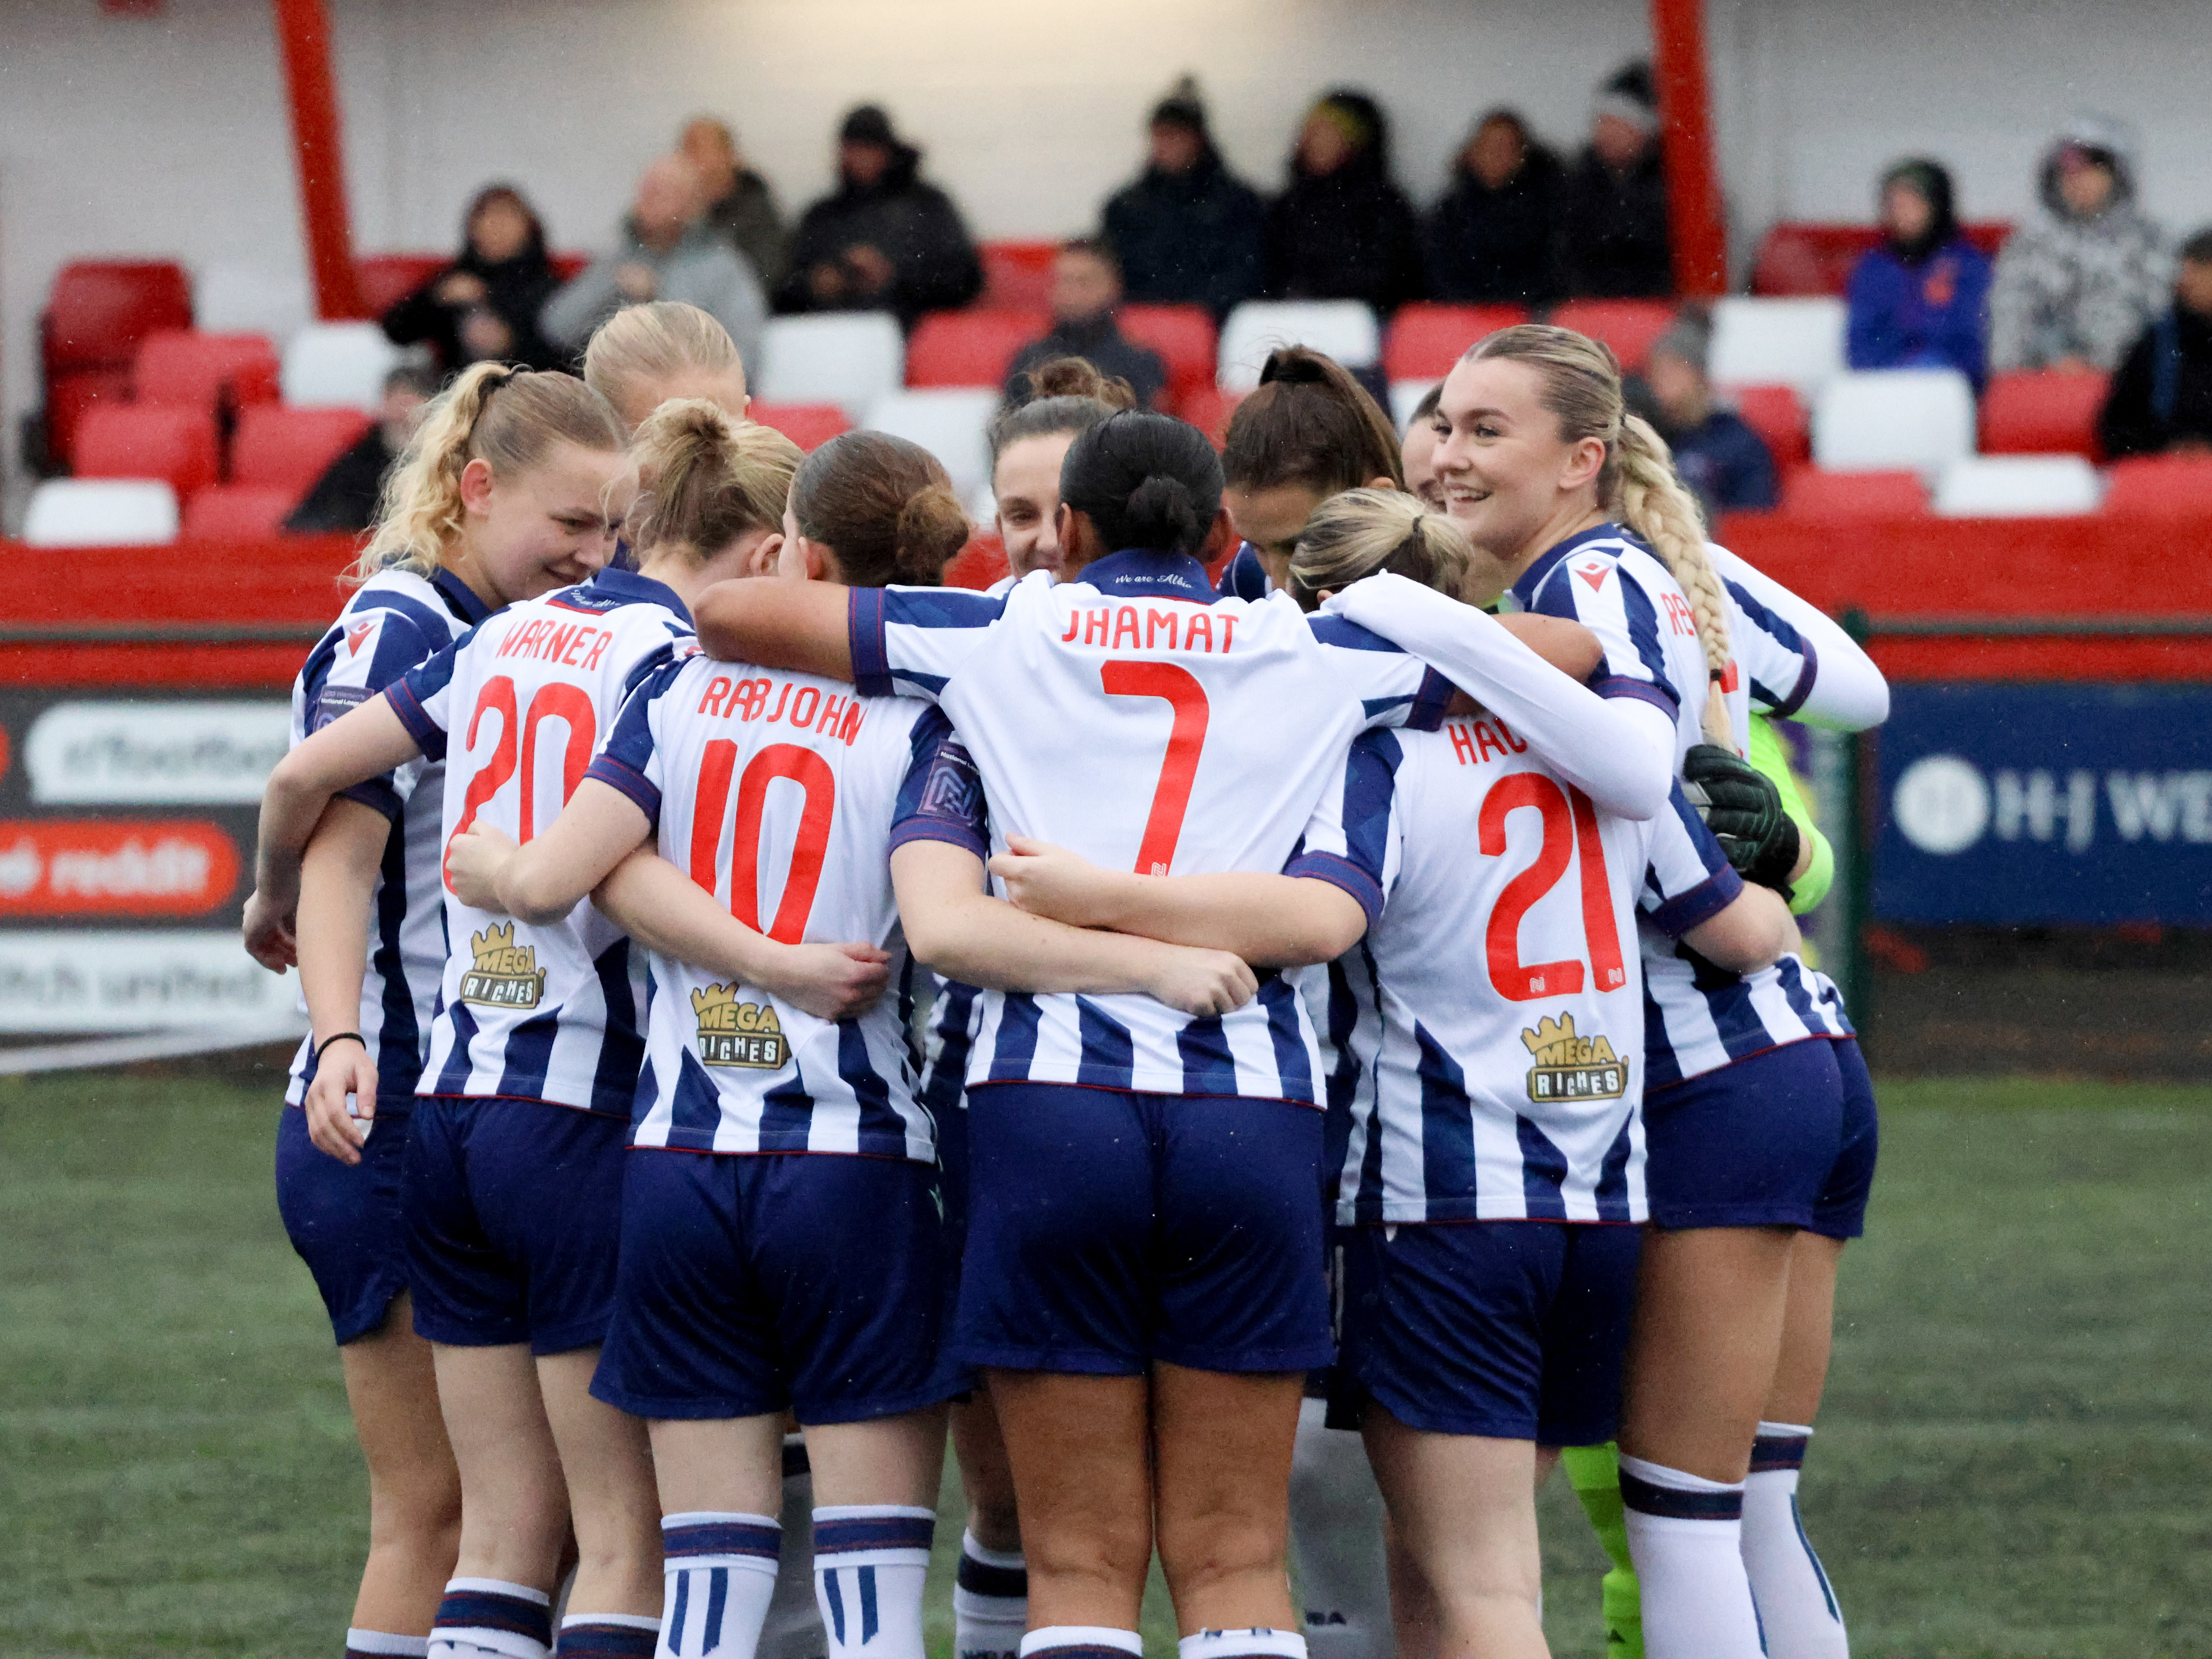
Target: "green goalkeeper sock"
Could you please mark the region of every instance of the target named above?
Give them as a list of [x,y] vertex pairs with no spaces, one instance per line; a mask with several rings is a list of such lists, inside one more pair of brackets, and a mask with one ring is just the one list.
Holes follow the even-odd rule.
[[1640,1589],[1630,1559],[1620,1484],[1617,1446],[1609,1443],[1603,1445],[1564,1449],[1561,1455],[1570,1481],[1613,1565],[1601,1580],[1601,1601],[1609,1659],[1643,1659],[1644,1649],[1640,1609]]

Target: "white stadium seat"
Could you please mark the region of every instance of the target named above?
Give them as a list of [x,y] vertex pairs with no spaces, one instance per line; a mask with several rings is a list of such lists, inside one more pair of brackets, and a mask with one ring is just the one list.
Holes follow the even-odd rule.
[[1708,366],[1712,381],[1722,386],[1788,385],[1808,401],[1846,369],[1845,350],[1846,309],[1843,301],[1827,297],[1786,298],[1732,296],[1716,301],[1712,311],[1713,330]]
[[887,313],[873,312],[772,318],[766,325],[762,352],[764,360],[749,377],[753,395],[766,402],[789,404],[836,404],[857,422],[881,398],[902,387],[904,371],[904,341],[895,318]]
[[1975,453],[1976,410],[1972,390],[1964,375],[1949,369],[1899,369],[1848,373],[1830,382],[1819,395],[1813,414],[1813,455],[1819,467],[1832,471],[1912,469],[1931,478],[1953,462]]
[[1950,517],[1997,517],[2061,515],[2096,512],[2101,495],[2095,470],[2080,455],[2006,456],[1963,458],[1945,469],[1938,482],[1933,505],[1937,514]]
[[340,407],[375,413],[381,404],[384,380],[404,356],[374,322],[318,323],[299,331],[283,347],[280,379],[283,403],[296,407]]
[[153,544],[177,540],[180,515],[175,490],[167,482],[149,480],[58,479],[40,483],[30,497],[21,538],[29,546],[52,547]]
[[299,267],[278,269],[255,264],[213,261],[198,266],[193,276],[193,327],[207,332],[258,332],[281,342],[310,324],[315,313],[307,276]]
[[1228,316],[1219,337],[1217,383],[1223,391],[1242,394],[1255,388],[1267,355],[1280,345],[1300,344],[1328,355],[1349,368],[1366,368],[1379,361],[1382,333],[1372,309],[1356,300],[1322,301],[1252,301],[1237,306]]
[[991,482],[987,428],[1000,404],[1000,393],[994,388],[941,388],[896,391],[877,399],[870,407],[862,423],[866,428],[904,438],[929,451],[945,466],[955,494],[966,504]]
[[1389,385],[1389,407],[1394,423],[1401,434],[1409,427],[1414,409],[1440,381],[1433,380],[1393,380]]

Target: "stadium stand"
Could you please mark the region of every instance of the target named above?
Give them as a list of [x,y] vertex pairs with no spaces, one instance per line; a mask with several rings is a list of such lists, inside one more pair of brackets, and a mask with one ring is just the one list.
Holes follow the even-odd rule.
[[836,404],[781,404],[756,400],[750,404],[746,415],[754,422],[776,429],[808,453],[853,427],[844,410]]
[[2148,517],[2203,519],[2212,514],[2212,457],[2173,455],[2124,459],[2112,465],[2103,507],[2106,515],[2132,514]]
[[1053,276],[1053,263],[1060,244],[1048,240],[1002,240],[981,242],[977,250],[985,280],[981,302],[987,307],[1018,310],[1040,311],[1048,309]]
[[1212,389],[1218,367],[1218,336],[1212,318],[1203,307],[1194,305],[1123,304],[1115,313],[1116,324],[1126,338],[1159,354],[1168,371],[1166,401],[1171,410],[1180,415],[1194,396]]
[[1845,309],[1840,301],[1827,298],[1774,299],[1731,295],[1716,301],[1712,308],[1713,332],[1707,366],[1716,386],[1781,385],[1808,398],[1844,370]]
[[2106,395],[2110,378],[2099,374],[2038,371],[1993,375],[1984,394],[1980,411],[1980,450],[1988,454],[2074,454],[2096,459],[2102,456],[2096,421]]
[[911,388],[988,386],[995,389],[1002,386],[1014,357],[1024,345],[1051,328],[1050,314],[1043,311],[988,307],[936,313],[922,318],[907,341],[904,381]]
[[1784,514],[1809,522],[1850,521],[1924,516],[1928,511],[1927,490],[1918,473],[1907,471],[1826,471],[1810,465],[1799,467],[1784,477],[1780,512]]
[[121,402],[130,396],[131,368],[141,342],[158,331],[191,328],[193,321],[191,288],[182,266],[173,262],[83,260],[66,264],[55,276],[40,324],[41,369],[46,395],[35,459],[48,466],[66,467],[73,457],[76,429],[85,411],[99,404]]
[[1381,356],[1381,331],[1373,310],[1358,301],[1249,301],[1234,308],[1220,332],[1216,381],[1222,390],[1242,394],[1255,388],[1267,356],[1278,346],[1304,344],[1334,357],[1348,368],[1357,369],[1375,366]]
[[750,378],[756,395],[773,403],[835,403],[855,418],[864,414],[876,400],[903,386],[905,342],[894,316],[884,311],[770,318],[766,326],[759,374]]
[[1813,410],[1812,441],[1814,460],[1826,470],[1847,471],[1912,468],[1931,477],[1951,462],[1975,452],[1975,407],[1971,387],[1965,376],[1951,369],[1897,369],[1848,373],[1830,383],[1821,392]]
[[166,330],[149,335],[140,345],[133,364],[133,397],[137,403],[210,410],[275,402],[280,397],[280,362],[273,343],[264,336],[251,333],[210,333],[188,330]]
[[2088,461],[2079,455],[1969,456],[1950,463],[1938,481],[1934,501],[1935,512],[1944,517],[2015,517],[2086,514],[2096,511],[2100,494],[2097,476]]
[[23,543],[33,547],[137,546],[173,542],[178,538],[179,519],[176,491],[167,482],[145,479],[47,479],[32,492],[22,532]]
[[233,483],[215,485],[196,491],[185,501],[179,531],[179,540],[237,542],[264,539],[281,532],[285,519],[298,501],[299,491]]
[[1724,401],[1733,404],[1736,412],[1765,444],[1778,475],[1786,475],[1791,468],[1802,465],[1810,459],[1810,435],[1808,412],[1797,392],[1788,385],[1743,385],[1722,394]]
[[878,399],[867,410],[865,427],[908,439],[932,453],[946,467],[955,494],[965,503],[990,483],[990,466],[985,429],[1000,405],[1000,389],[991,388],[935,388],[894,391]]
[[[1780,296],[1841,295],[1844,291],[1853,264],[1881,240],[1880,228],[1873,224],[1784,222],[1772,226],[1763,237],[1756,258],[1751,285],[1753,295]],[[1994,258],[2012,231],[2010,222],[1980,222],[1964,224],[1963,232],[1983,252]]]
[[1625,373],[1634,374],[1641,372],[1652,345],[1674,319],[1676,306],[1670,301],[1624,299],[1620,300],[1569,300],[1553,309],[1548,319],[1552,324],[1590,336],[1610,346]]
[[385,379],[403,356],[376,324],[367,322],[319,323],[301,330],[287,342],[283,351],[282,380],[284,402],[296,407],[376,410],[381,403]]
[[1445,376],[1467,349],[1492,331],[1529,321],[1529,312],[1523,307],[1507,305],[1453,305],[1416,301],[1402,307],[1393,315],[1385,339],[1382,361],[1390,382],[1415,381],[1429,384]]
[[76,435],[76,474],[88,479],[160,479],[182,496],[217,482],[221,461],[216,415],[212,409],[137,404],[101,406],[87,412]]
[[264,404],[242,410],[231,440],[229,477],[234,485],[288,492],[290,503],[301,498],[335,459],[362,436],[371,422],[367,414],[348,409],[301,409],[283,404]]

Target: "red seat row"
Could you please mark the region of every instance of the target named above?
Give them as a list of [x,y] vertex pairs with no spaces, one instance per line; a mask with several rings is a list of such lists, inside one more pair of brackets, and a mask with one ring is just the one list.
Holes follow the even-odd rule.
[[[1918,474],[1910,471],[1830,472],[1802,465],[1786,474],[1778,512],[1790,517],[1826,522],[1862,522],[1925,516],[1930,510],[1927,488]],[[2162,519],[2212,520],[2212,459],[2191,456],[2136,457],[2116,463],[2110,470],[2100,514]]]
[[[1843,295],[1846,290],[1852,266],[1883,239],[1880,227],[1869,224],[1785,222],[1772,226],[1761,240],[1750,286],[1754,295],[1778,296]],[[2010,222],[1990,221],[1969,222],[1961,227],[1969,241],[1993,258],[2012,232]]]
[[[76,475],[86,477],[162,479],[186,498],[225,477],[216,415],[206,407],[136,404],[99,407],[87,413],[77,434]],[[240,410],[230,446],[227,482],[239,487],[283,493],[288,512],[331,464],[369,428],[369,417],[352,410],[295,408],[262,403]]]
[[66,467],[73,456],[76,433],[86,413],[94,408],[123,402],[131,396],[132,364],[141,342],[161,330],[190,329],[193,319],[191,286],[181,265],[171,261],[81,261],[64,265],[56,276],[40,324],[46,453],[55,463]]

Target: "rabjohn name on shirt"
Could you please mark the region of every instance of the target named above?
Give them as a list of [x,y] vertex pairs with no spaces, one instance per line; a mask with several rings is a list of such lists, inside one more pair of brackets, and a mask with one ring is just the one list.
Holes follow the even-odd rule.
[[1217,641],[1216,613],[1209,608],[1157,610],[1150,605],[1109,605],[1080,607],[1070,614],[1067,631],[1059,637],[1061,643],[1099,647],[1107,650],[1162,648],[1192,653],[1225,654],[1231,649],[1237,617],[1224,612],[1218,617],[1220,625]]

